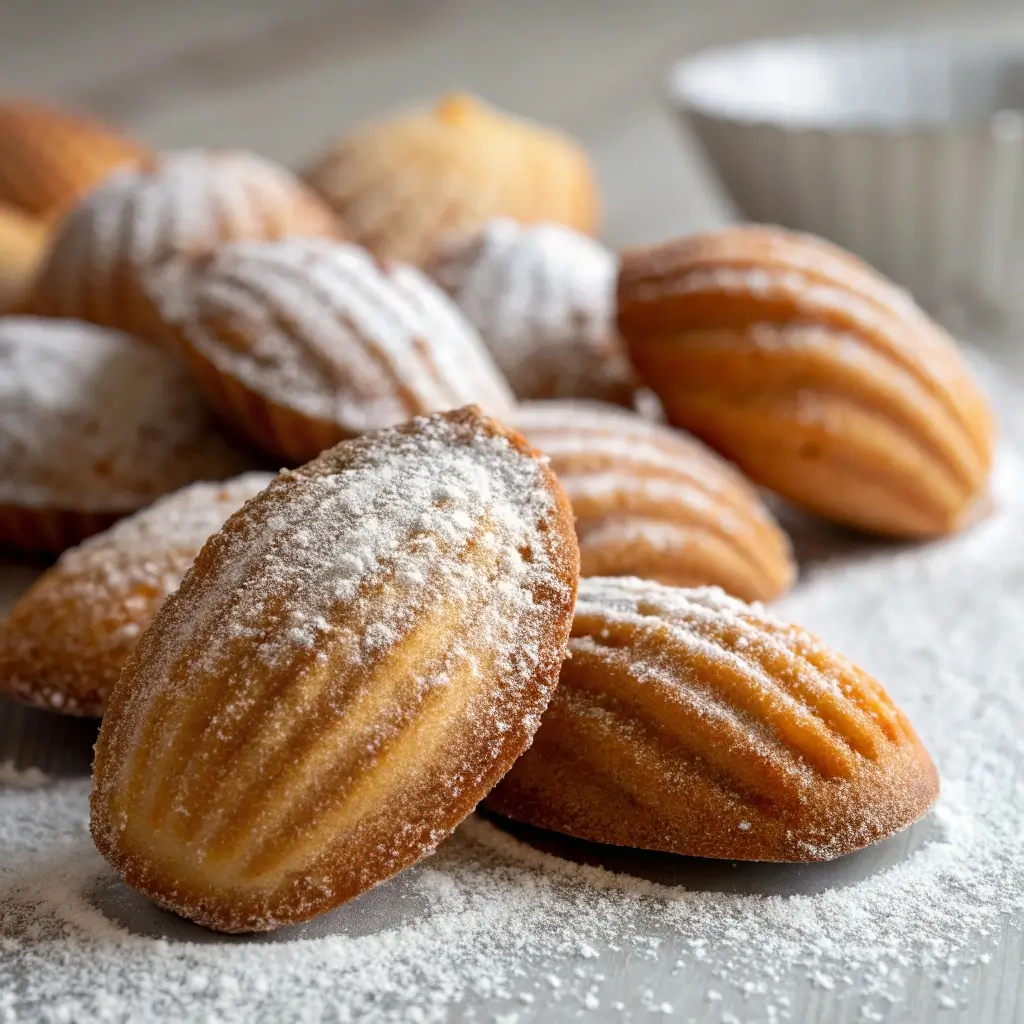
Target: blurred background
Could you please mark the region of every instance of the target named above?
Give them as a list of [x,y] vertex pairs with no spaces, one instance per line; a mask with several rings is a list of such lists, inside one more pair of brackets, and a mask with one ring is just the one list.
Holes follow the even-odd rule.
[[760,36],[927,27],[1024,35],[1024,6],[1017,0],[536,0],[293,0],[287,5],[270,0],[0,0],[0,91],[82,106],[159,146],[230,145],[250,148],[295,166],[327,140],[368,116],[452,89],[466,89],[520,114],[561,125],[581,139],[595,157],[604,190],[606,237],[613,244],[649,241],[715,223],[723,217],[721,198],[691,147],[679,146],[681,134],[663,99],[668,68],[677,57],[701,48]]

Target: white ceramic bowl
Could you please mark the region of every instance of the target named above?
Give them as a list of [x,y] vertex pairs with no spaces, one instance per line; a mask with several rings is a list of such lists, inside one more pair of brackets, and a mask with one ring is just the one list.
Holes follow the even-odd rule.
[[975,321],[1017,319],[1024,310],[1024,47],[993,40],[909,37],[833,37],[767,41],[701,53],[674,66],[668,88],[671,102],[699,140],[741,213],[748,219],[780,224],[822,235],[851,250],[915,293],[921,302],[940,315]]

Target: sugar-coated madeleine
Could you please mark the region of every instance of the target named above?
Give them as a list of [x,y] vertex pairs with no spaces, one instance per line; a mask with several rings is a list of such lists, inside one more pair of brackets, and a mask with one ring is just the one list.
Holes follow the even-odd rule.
[[614,305],[617,268],[616,257],[598,241],[556,224],[525,225],[500,217],[473,231],[444,239],[425,266],[427,273],[453,298],[476,329],[519,399],[588,398],[632,405],[638,382],[626,356],[615,326]]
[[791,862],[830,860],[889,837],[919,819],[935,801],[940,786],[935,768],[910,724],[875,680],[799,627],[787,624],[714,588],[680,589],[631,578],[581,579],[572,634],[559,685],[532,745],[488,798],[487,807],[508,817],[588,840],[694,856],[741,860]]
[[47,242],[48,232],[46,224],[40,219],[24,213],[20,209],[0,201],[0,315],[13,311],[24,303],[36,270],[41,259]]
[[150,276],[173,272],[181,264],[210,255],[225,243],[242,239],[275,240],[291,236],[339,238],[338,223],[326,205],[287,170],[250,152],[229,150],[188,150],[165,153],[153,162],[114,173],[70,211],[55,234],[34,286],[31,307],[36,314],[81,319],[156,340],[167,340],[166,326],[154,308],[146,287]]
[[0,201],[21,209],[27,214],[46,219],[57,216],[94,187],[116,168],[148,159],[152,153],[147,147],[84,115],[60,110],[23,100],[0,101]]
[[745,600],[771,600],[788,589],[797,575],[789,541],[748,481],[731,466],[696,439],[612,405],[581,401],[524,403],[517,412],[515,425],[532,443],[546,454],[574,510],[583,576],[636,576],[678,586],[716,585]]
[[520,437],[468,407],[344,442],[297,471],[284,471],[205,545],[177,592],[167,599],[130,658],[110,700],[96,748],[91,831],[100,851],[130,884],[162,906],[208,927],[231,932],[262,931],[312,918],[395,874],[437,847],[527,747],[555,686],[571,622],[579,567],[569,506],[545,460]]
[[739,465],[753,479],[812,512],[853,527],[893,537],[920,538],[953,532],[974,518],[974,507],[986,490],[993,440],[993,418],[952,339],[900,290],[857,259],[827,242],[777,229],[757,226],[730,228],[623,254],[618,289],[618,322],[638,371],[660,398],[670,421],[695,433]]
[[117,519],[146,506],[164,494],[201,479],[223,479],[249,467],[249,461],[225,442],[182,363],[150,342],[81,322],[29,317],[0,317],[0,547],[56,553],[111,525]]
[[315,159],[305,172],[305,179],[337,213],[348,236],[381,257],[420,264],[431,255],[439,239],[452,232],[470,231],[496,216],[529,223],[555,222],[592,235],[597,230],[600,215],[597,183],[587,155],[572,139],[554,130],[504,114],[467,95],[455,94],[443,98],[431,109],[421,109],[367,124],[333,144]]
[[314,239],[294,239],[277,243],[242,242],[224,247],[186,283],[176,277],[156,297],[163,316],[175,326],[177,341],[209,401],[234,428],[270,454],[295,463],[305,461],[344,438],[403,422],[415,415],[475,403],[499,418],[510,419],[516,402],[477,335],[453,303],[422,272],[405,265],[382,266],[359,246]]
[[69,550],[22,595],[0,627],[0,693],[43,708],[73,715],[101,717],[126,661],[166,596],[175,590],[206,540],[221,527],[228,517],[269,483],[273,475],[254,471],[224,482],[193,483]]

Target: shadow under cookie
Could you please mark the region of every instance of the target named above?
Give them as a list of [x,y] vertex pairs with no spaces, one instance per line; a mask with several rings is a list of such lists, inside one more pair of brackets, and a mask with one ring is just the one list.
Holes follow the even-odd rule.
[[744,862],[691,857],[603,844],[582,840],[509,820],[479,808],[477,813],[498,828],[538,851],[578,864],[602,868],[615,874],[626,875],[667,886],[678,886],[687,890],[745,895],[783,896],[812,895],[855,884],[892,867],[934,842],[943,841],[942,828],[931,813],[910,827],[889,839],[831,861],[803,863]]
[[90,774],[94,746],[99,726],[99,719],[74,717],[36,708],[0,697],[0,762],[9,761],[16,770],[37,769],[50,777],[86,777]]
[[429,916],[434,902],[418,883],[419,870],[415,867],[350,901],[302,925],[288,926],[269,932],[246,934],[226,934],[205,928],[160,907],[128,886],[116,875],[108,873],[92,880],[83,894],[84,898],[109,919],[135,935],[178,942],[212,944],[282,943],[340,935],[356,938],[386,932]]

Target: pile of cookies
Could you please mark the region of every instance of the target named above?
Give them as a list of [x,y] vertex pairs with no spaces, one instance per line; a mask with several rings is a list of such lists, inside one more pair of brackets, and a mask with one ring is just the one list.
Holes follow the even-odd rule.
[[22,103],[0,105],[0,546],[28,557],[59,555],[0,625],[0,692],[53,711],[103,717],[94,766],[91,831],[98,848],[130,884],[161,905],[211,928],[244,933],[306,920],[390,877],[434,849],[481,800],[493,813],[585,839],[694,856],[781,861],[829,860],[896,833],[926,813],[939,792],[936,771],[908,721],[869,675],[762,607],[795,581],[793,552],[759,487],[840,525],[917,541],[958,531],[985,511],[993,420],[953,341],[897,288],[832,244],[768,227],[736,227],[615,255],[598,242],[598,187],[584,151],[563,135],[458,96],[369,125],[328,147],[299,174],[239,151],[154,152],[96,123]]

